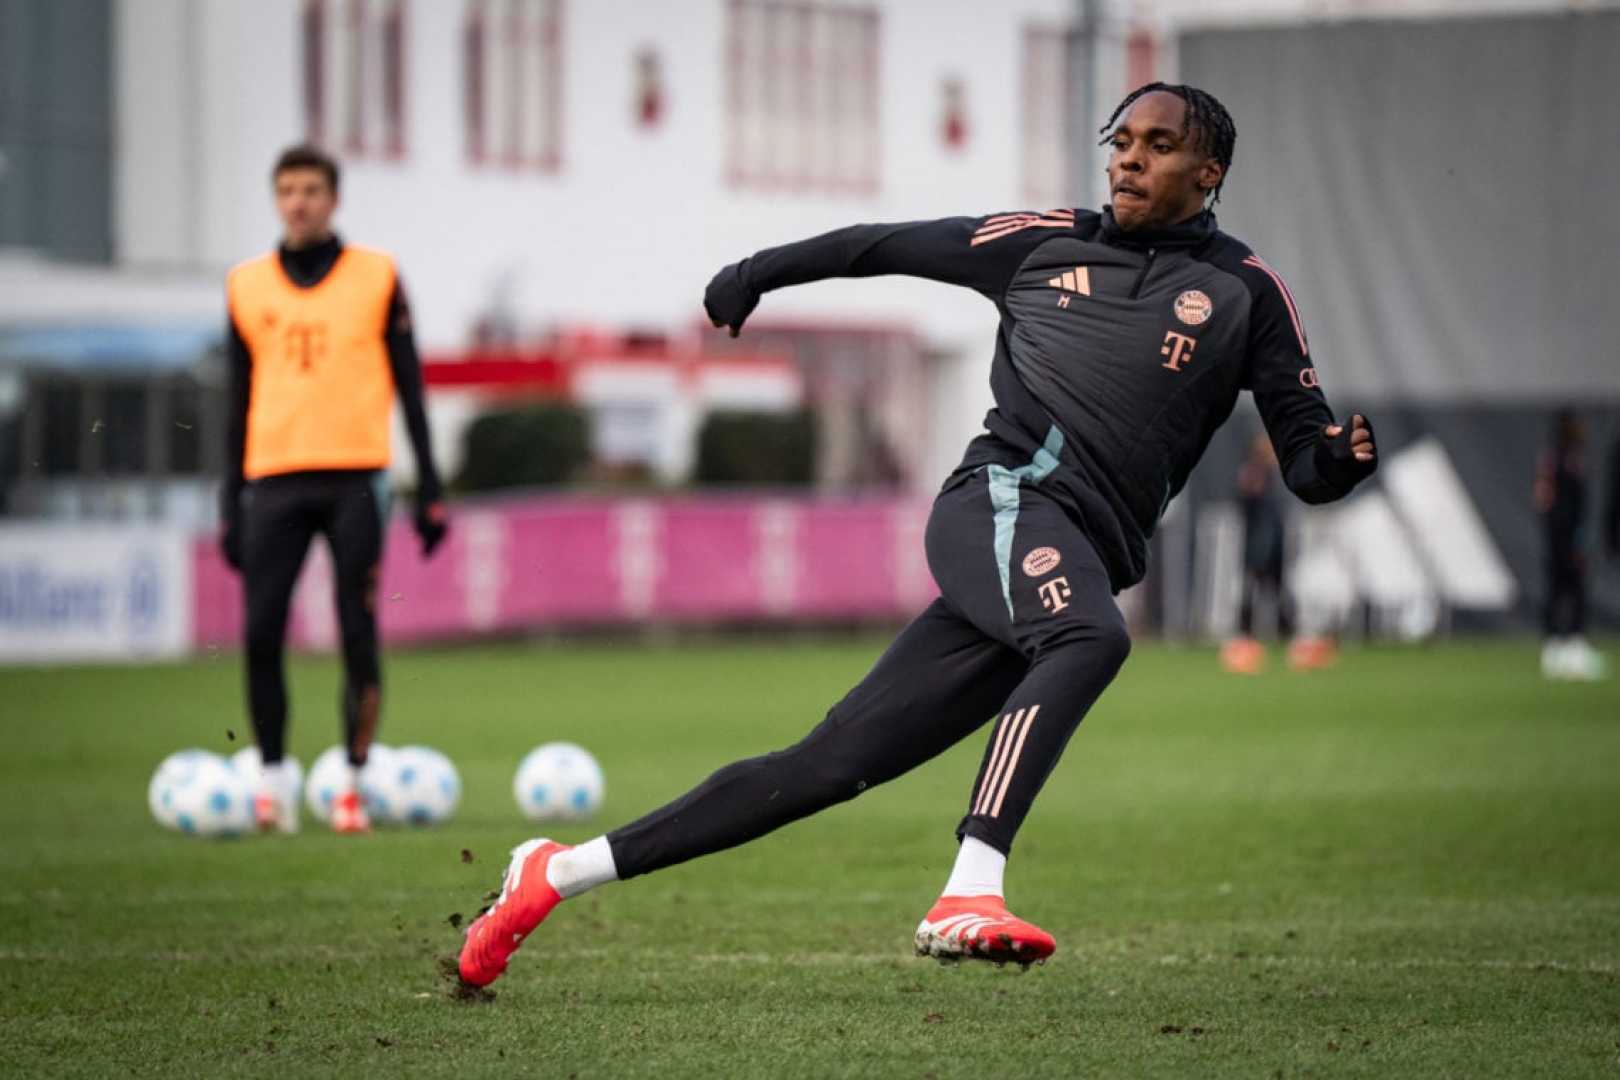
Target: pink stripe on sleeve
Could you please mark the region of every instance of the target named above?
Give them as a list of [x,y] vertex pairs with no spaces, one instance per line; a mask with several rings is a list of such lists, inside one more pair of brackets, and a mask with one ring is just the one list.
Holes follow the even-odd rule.
[[1302,355],[1309,355],[1308,347],[1295,301],[1290,291],[1280,276],[1257,256],[1251,255],[1243,260],[1243,264],[1259,269],[1269,277],[1277,287],[1284,300],[1289,313]]

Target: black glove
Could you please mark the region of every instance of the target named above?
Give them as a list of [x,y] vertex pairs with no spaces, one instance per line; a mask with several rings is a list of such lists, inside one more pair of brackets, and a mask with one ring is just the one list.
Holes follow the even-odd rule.
[[744,273],[745,260],[725,267],[712,278],[705,292],[704,307],[713,325],[729,327],[731,337],[737,337],[745,321],[759,303],[760,295],[747,284]]
[[442,501],[418,501],[414,518],[414,526],[420,538],[423,558],[430,557],[448,534],[449,526],[448,513]]
[[[1353,414],[1348,423],[1326,425],[1320,435],[1314,451],[1314,463],[1318,474],[1336,487],[1347,491],[1375,472],[1377,465],[1376,446],[1370,421],[1362,414]],[[1358,451],[1372,456],[1364,461],[1356,457]],[[1336,426],[1340,430],[1335,434],[1328,434]],[[1365,437],[1359,436],[1364,431]]]

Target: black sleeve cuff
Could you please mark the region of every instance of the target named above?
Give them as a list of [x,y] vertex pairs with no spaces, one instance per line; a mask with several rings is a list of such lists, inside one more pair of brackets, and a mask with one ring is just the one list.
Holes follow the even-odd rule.
[[1342,459],[1333,454],[1333,444],[1326,440],[1320,440],[1314,449],[1313,464],[1320,479],[1343,495],[1347,494],[1358,484],[1376,471],[1377,462],[1361,463],[1352,457]]

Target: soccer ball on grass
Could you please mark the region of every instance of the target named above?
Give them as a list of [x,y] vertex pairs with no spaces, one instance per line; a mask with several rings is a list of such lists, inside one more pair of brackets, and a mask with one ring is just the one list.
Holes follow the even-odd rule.
[[552,742],[537,747],[523,758],[514,777],[514,795],[523,814],[532,821],[585,821],[601,807],[605,789],[603,773],[596,759],[579,745],[565,742]]

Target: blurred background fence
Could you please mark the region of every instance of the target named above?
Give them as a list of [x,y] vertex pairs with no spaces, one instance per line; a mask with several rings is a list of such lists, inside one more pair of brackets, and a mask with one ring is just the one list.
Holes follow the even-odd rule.
[[[1604,559],[1603,527],[1620,484],[1619,225],[1607,205],[1620,160],[1613,58],[1620,50],[1620,8],[1603,4],[1428,2],[949,0],[698,0],[677,4],[559,0],[0,0],[0,659],[159,656],[234,645],[241,597],[212,547],[223,438],[223,272],[276,243],[267,170],[282,146],[309,138],[343,159],[342,236],[395,252],[412,298],[437,452],[457,500],[446,557],[424,564],[402,523],[390,539],[380,605],[392,641],[608,625],[900,621],[933,594],[919,542],[929,496],[981,423],[997,314],[974,294],[914,280],[832,281],[770,296],[737,342],[704,326],[698,301],[712,272],[754,250],[845,224],[1102,202],[1100,126],[1124,92],[1152,78],[1190,81],[1221,96],[1238,120],[1236,161],[1218,214],[1291,282],[1331,403],[1375,416],[1384,463],[1378,480],[1341,506],[1286,509],[1289,582],[1312,629],[1419,639],[1442,632],[1530,630],[1542,601],[1540,532],[1530,493],[1557,407],[1574,406],[1585,425],[1594,610],[1600,625],[1620,625],[1620,568]],[[1138,631],[1197,638],[1226,635],[1236,622],[1243,536],[1236,480],[1258,421],[1245,401],[1164,521],[1149,579],[1121,600]],[[294,640],[317,649],[333,644],[324,551],[315,551],[295,601]],[[395,486],[410,491],[412,461],[396,431]]]

